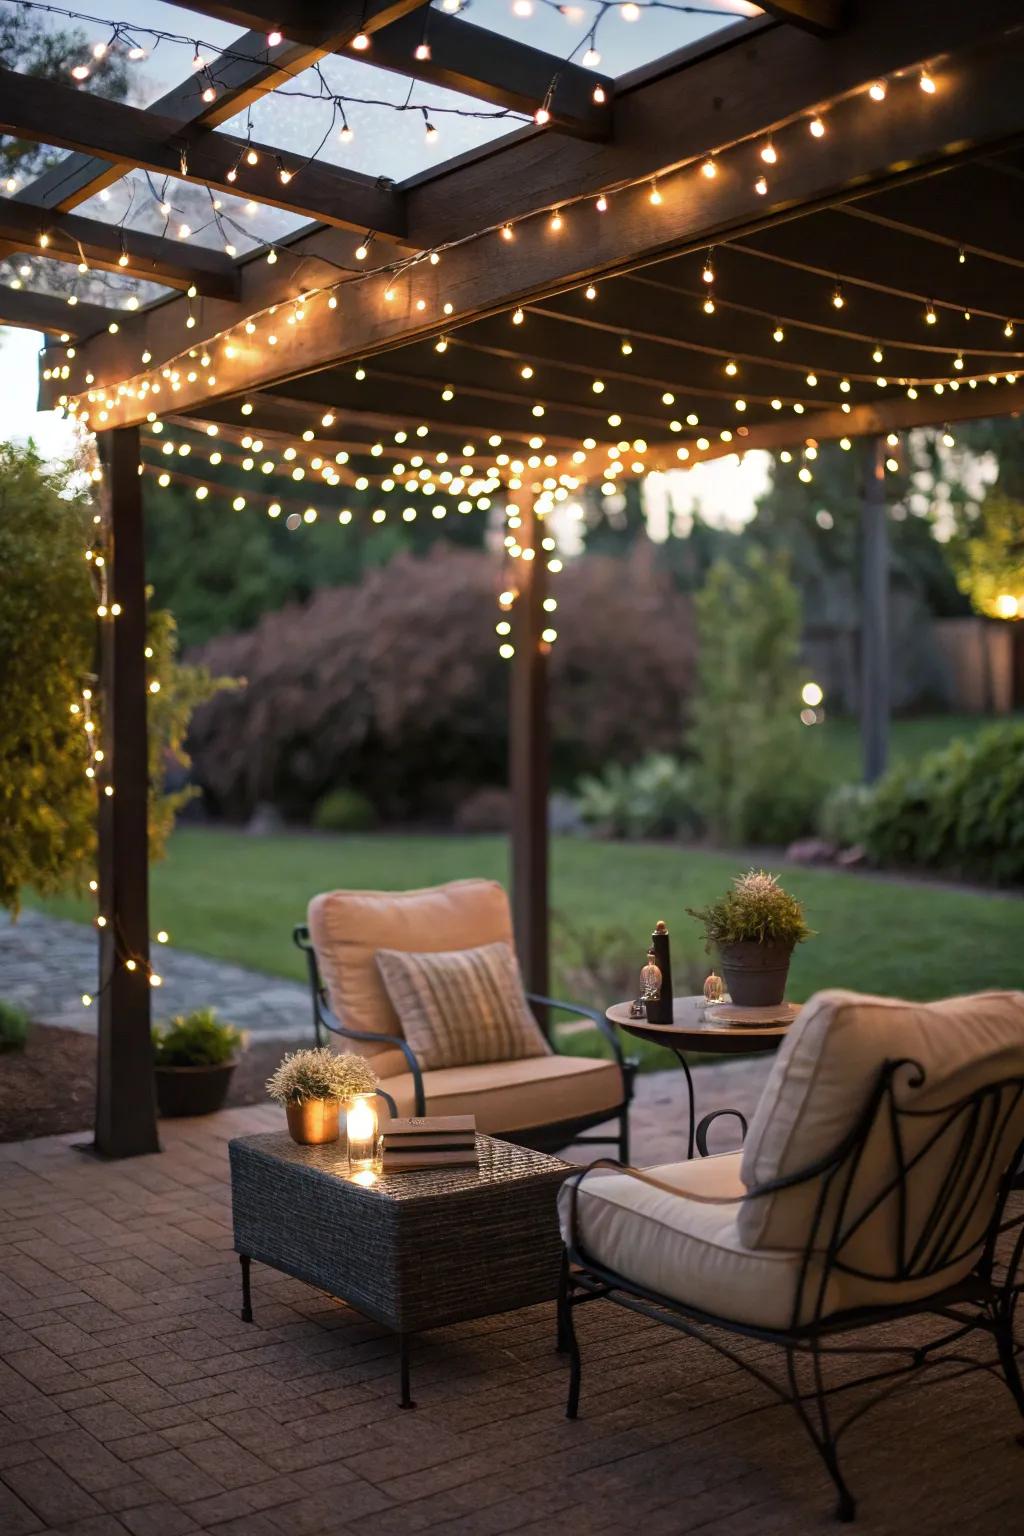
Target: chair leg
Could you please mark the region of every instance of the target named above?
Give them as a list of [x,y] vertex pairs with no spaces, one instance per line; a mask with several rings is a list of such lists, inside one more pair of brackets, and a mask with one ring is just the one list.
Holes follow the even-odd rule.
[[567,1254],[563,1254],[563,1270],[558,1302],[558,1349],[569,1352],[570,1362],[570,1379],[566,1412],[566,1418],[576,1419],[578,1414],[581,1380],[581,1359],[572,1310],[572,1283]]
[[838,1450],[829,1415],[819,1352],[813,1345],[811,1351],[813,1370],[813,1399],[817,1424],[810,1416],[803,1400],[796,1372],[793,1349],[787,1350],[787,1364],[793,1405],[813,1444],[821,1457],[837,1491],[836,1518],[843,1522],[853,1522],[856,1512],[856,1502],[845,1481],[839,1463]]
[[[1000,1363],[1007,1386],[1016,1403],[1022,1417],[1024,1417],[1024,1387],[1017,1359],[1016,1346],[1013,1329],[1013,1311],[1001,1309],[996,1317],[994,1331]],[[1020,1443],[1024,1444],[1024,1434],[1018,1437]]]
[[623,1109],[620,1115],[620,1133],[618,1141],[619,1149],[619,1161],[628,1166],[630,1162],[630,1139],[629,1116],[629,1105],[627,1104]]
[[556,1354],[567,1354],[569,1347],[568,1334],[565,1317],[569,1284],[569,1264],[567,1251],[563,1248],[559,1278],[559,1284],[556,1307]]

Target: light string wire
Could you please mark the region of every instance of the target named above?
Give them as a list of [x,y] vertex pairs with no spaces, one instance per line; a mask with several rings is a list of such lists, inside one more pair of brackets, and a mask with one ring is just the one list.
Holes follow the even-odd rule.
[[[513,232],[510,222],[500,223],[496,222],[484,230],[478,230],[430,250],[426,250],[415,253],[409,257],[381,265],[369,270],[363,270],[357,274],[361,280],[386,273],[390,279],[389,291],[385,296],[393,296],[393,285],[399,278],[412,271],[421,263],[426,260],[436,263],[439,259],[442,252],[499,231],[507,238]],[[761,139],[762,143],[761,158],[765,161],[769,147],[773,164],[778,158],[771,135],[766,138],[763,130],[746,136],[737,142],[732,148],[739,148],[753,140]],[[844,97],[836,100],[845,100],[866,93],[875,101],[884,100],[888,88],[882,82],[876,82],[869,87],[862,86],[847,93]],[[629,187],[638,187],[646,184],[651,187],[650,200],[653,202],[662,200],[657,184],[657,178],[644,176],[622,184],[616,190],[621,191]],[[555,208],[547,210],[553,220],[557,218],[561,220],[562,210],[574,204],[594,200],[592,193],[578,195],[572,199],[562,202]],[[936,87],[934,80],[927,70],[921,70],[918,83],[927,94],[933,94]],[[284,304],[293,303],[300,305],[308,303],[311,298],[330,291],[325,288],[317,288],[293,301],[285,299]],[[821,126],[821,114],[817,112],[810,116],[810,123],[813,138],[819,138],[823,136],[822,132],[814,132],[815,125]],[[254,328],[254,319],[276,311],[281,305],[270,306],[254,315],[247,324],[246,329]],[[711,175],[717,175],[717,169],[713,161],[714,150],[704,160],[701,169],[707,176],[709,165],[712,166]],[[802,120],[807,121],[809,114],[805,111],[792,115],[782,127],[789,126]],[[232,325],[217,334],[208,345],[214,344],[238,327]],[[544,210],[536,210],[516,220],[517,223],[522,223],[528,218],[544,217]],[[607,194],[601,193],[595,201],[600,209],[603,205],[607,209]],[[692,166],[699,157],[695,156],[682,163],[683,166]],[[1007,320],[1005,334],[1009,336],[1013,330],[1013,323]],[[332,307],[336,307],[337,299],[332,291],[328,302]],[[513,320],[522,319],[524,313],[520,307],[513,316]],[[117,386],[119,393],[131,392],[125,384]],[[949,383],[949,388],[957,388],[961,381],[953,379]],[[944,385],[939,381],[934,381],[933,387],[940,392]],[[977,380],[964,377],[963,382],[976,386]],[[445,304],[444,309],[445,314],[451,313],[453,308],[452,304]],[[799,412],[803,410],[803,405],[796,403],[793,409]],[[425,301],[419,300],[417,308],[425,309]],[[875,382],[880,385],[889,381],[878,377]],[[928,306],[929,314],[934,314],[934,308],[929,301]],[[595,292],[592,284],[588,290],[588,298]],[[703,451],[704,445],[698,440],[697,446]],[[663,178],[670,173],[666,171],[658,174]],[[901,71],[898,78],[910,73]],[[773,399],[772,408],[779,408]],[[844,403],[842,409],[847,411],[848,405]],[[164,373],[167,377],[170,370],[164,369]],[[101,420],[104,419],[104,412],[100,412]],[[782,128],[776,128],[775,133],[780,132]],[[994,377],[991,373],[988,377],[992,381]],[[93,393],[90,397],[93,401],[96,397]],[[155,391],[159,386],[154,384]],[[269,254],[267,260],[271,259]]]

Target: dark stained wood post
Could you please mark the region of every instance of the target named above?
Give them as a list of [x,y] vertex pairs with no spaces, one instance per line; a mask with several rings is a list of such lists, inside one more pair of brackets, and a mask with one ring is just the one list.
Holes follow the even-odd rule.
[[[123,1157],[159,1151],[155,1105],[151,1033],[151,989],[149,979],[148,863],[148,786],[145,580],[138,428],[119,428],[99,434],[99,443],[107,481],[108,600],[121,611],[102,620],[100,665],[105,772],[99,798],[99,904],[107,923],[100,931],[100,983],[95,1151],[107,1157]],[[131,957],[137,964],[129,971],[124,962]]]
[[871,784],[883,774],[887,765],[890,703],[889,676],[889,538],[885,492],[885,448],[883,438],[879,435],[863,439],[863,486],[861,532],[861,657],[860,694],[862,751],[865,782]]
[[527,990],[544,994],[549,991],[549,881],[548,802],[549,784],[548,647],[540,638],[545,625],[543,602],[546,592],[546,553],[541,547],[544,526],[531,509],[524,506],[519,540],[525,557],[516,561],[518,596],[512,610],[514,655],[511,662],[509,737],[510,786],[512,797],[511,849],[512,906],[517,949]]

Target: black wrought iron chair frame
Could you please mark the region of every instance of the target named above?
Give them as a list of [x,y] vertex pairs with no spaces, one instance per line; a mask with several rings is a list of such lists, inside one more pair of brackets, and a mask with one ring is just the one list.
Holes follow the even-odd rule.
[[[1000,1179],[992,1217],[983,1237],[971,1232],[972,1197],[991,1178],[1001,1142],[1024,1093],[1024,1077],[996,1080],[939,1109],[920,1110],[897,1103],[898,1077],[906,1073],[906,1088],[922,1088],[926,1074],[917,1062],[888,1061],[856,1126],[831,1154],[796,1174],[775,1179],[747,1192],[746,1198],[760,1198],[816,1180],[822,1180],[807,1241],[803,1251],[790,1326],[784,1330],[750,1326],[691,1307],[647,1289],[594,1261],[586,1252],[579,1233],[579,1189],[593,1169],[605,1167],[680,1194],[649,1175],[603,1158],[568,1179],[570,1206],[558,1312],[559,1348],[569,1352],[571,1365],[567,1417],[578,1417],[582,1363],[573,1318],[576,1306],[604,1298],[704,1341],[793,1406],[837,1489],[837,1518],[852,1521],[857,1506],[840,1469],[837,1444],[850,1425],[919,1370],[947,1366],[949,1376],[984,1370],[1003,1378],[1024,1418],[1024,1392],[1013,1329],[1015,1310],[1023,1287],[1024,1214],[1006,1218],[1007,1199],[1019,1187],[1024,1141],[1017,1147]],[[838,1274],[883,1281],[928,1281],[979,1247],[981,1254],[967,1278],[916,1302],[822,1315],[831,1276]],[[844,1250],[875,1211],[892,1198],[896,1201],[898,1262],[884,1273],[871,1273],[844,1259]],[[885,1116],[895,1153],[896,1173],[864,1210],[846,1214],[863,1153],[880,1116]],[[947,1135],[953,1138],[948,1169],[916,1239],[908,1229],[908,1179],[922,1159]],[[924,1344],[835,1342],[867,1328],[927,1314],[955,1325]],[[778,1345],[785,1353],[785,1378],[780,1382],[716,1335],[722,1333]],[[828,1387],[822,1361],[830,1356],[898,1357],[898,1362]],[[997,1359],[979,1359],[950,1349],[976,1330],[993,1336]],[[834,1395],[869,1386],[876,1387],[838,1423],[828,1405]],[[927,1118],[935,1122],[922,1144],[908,1157],[904,1136],[905,1122]],[[684,1198],[712,1205],[736,1202],[686,1193]],[[1012,1245],[1008,1257],[998,1258],[997,1245],[1002,1236]],[[809,1366],[810,1384],[801,1386],[797,1363]]]
[[[597,1010],[534,993],[525,994],[536,1013],[546,1036],[557,1052],[557,1039],[553,1038],[547,1020],[547,1010],[563,1011],[575,1017],[590,1019],[608,1044],[622,1077],[623,1102],[600,1112],[519,1130],[501,1132],[502,1139],[539,1151],[552,1152],[570,1145],[617,1146],[619,1159],[625,1164],[629,1159],[629,1114],[638,1062],[624,1055],[613,1026]],[[292,939],[306,956],[312,1003],[316,1044],[324,1044],[331,1033],[352,1041],[391,1045],[402,1052],[414,1084],[414,1114],[423,1115],[428,1111],[422,1069],[409,1042],[403,1036],[357,1031],[347,1027],[331,1010],[319,970],[315,951],[306,925],[296,925]],[[616,1122],[619,1130],[613,1135],[588,1135],[584,1133],[609,1122]]]

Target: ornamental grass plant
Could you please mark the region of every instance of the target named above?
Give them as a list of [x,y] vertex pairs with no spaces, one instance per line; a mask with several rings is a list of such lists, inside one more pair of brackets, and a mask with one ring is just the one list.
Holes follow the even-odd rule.
[[751,870],[734,881],[733,888],[703,908],[687,908],[688,913],[703,925],[707,948],[744,942],[775,943],[792,947],[811,936],[801,903],[781,887],[774,876],[763,870]]
[[359,1095],[373,1093],[378,1081],[377,1073],[366,1059],[352,1053],[338,1053],[328,1047],[300,1050],[286,1055],[266,1083],[269,1097],[282,1106],[320,1099],[346,1102]]

